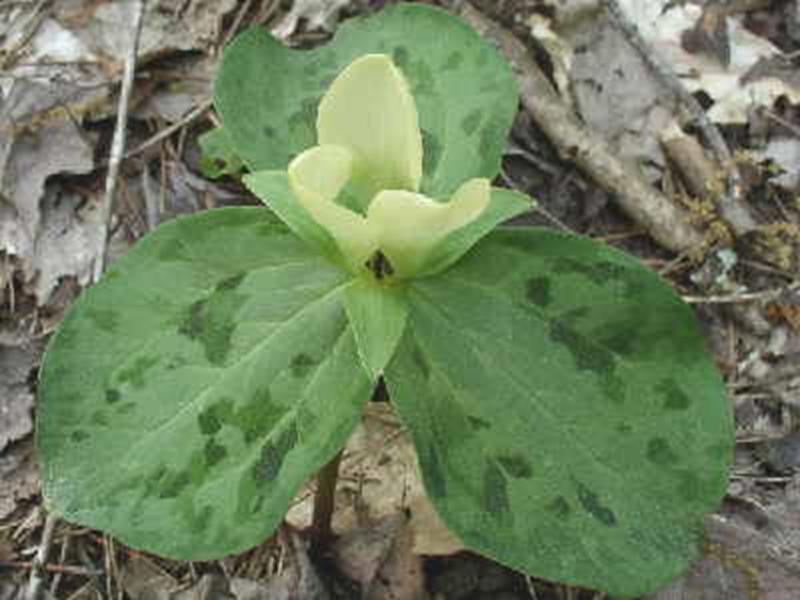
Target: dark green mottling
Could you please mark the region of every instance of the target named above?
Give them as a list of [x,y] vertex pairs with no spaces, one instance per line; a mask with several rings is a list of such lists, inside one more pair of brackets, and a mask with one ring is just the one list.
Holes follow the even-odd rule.
[[515,479],[527,479],[531,477],[533,472],[530,462],[523,456],[519,454],[511,454],[507,455],[499,455],[495,458],[505,472]]
[[221,428],[221,423],[215,412],[215,410],[218,405],[211,405],[198,414],[197,421],[202,434],[206,436],[216,434]]
[[656,385],[656,390],[664,395],[665,399],[663,405],[666,409],[676,411],[685,410],[691,405],[691,398],[681,388],[674,379],[669,378],[661,381]]
[[224,426],[229,426],[241,431],[245,444],[250,445],[268,433],[285,413],[285,409],[276,406],[272,401],[269,387],[265,386],[236,404],[231,397],[223,397],[205,408],[198,416],[198,424],[203,435],[215,435]]
[[578,369],[591,371],[601,375],[605,375],[613,371],[615,364],[615,360],[613,354],[593,342],[569,325],[566,319],[559,318],[551,320],[549,334],[551,340],[566,347],[572,355]]
[[631,356],[635,353],[639,340],[638,332],[632,327],[620,327],[615,324],[613,332],[606,336],[599,339],[600,343],[618,355],[627,356]]
[[92,415],[91,422],[98,426],[107,427],[109,423],[108,417],[106,413],[100,410],[96,410]]
[[442,155],[443,149],[441,142],[436,136],[425,129],[421,130],[423,149],[423,172],[430,174],[435,172],[437,168]]
[[208,438],[204,447],[204,455],[206,464],[209,468],[214,466],[217,464],[227,456],[227,449],[216,441],[213,436]]
[[174,472],[166,470],[158,482],[158,497],[164,499],[176,498],[184,490],[190,485],[191,481],[190,474],[186,471]]
[[305,130],[309,133],[313,131],[315,127],[317,107],[321,98],[312,96],[301,101],[299,110],[294,113],[289,117],[288,122],[289,128],[297,134],[298,130]]
[[507,482],[506,478],[503,473],[494,461],[487,461],[483,473],[482,485],[483,491],[483,504],[484,508],[488,513],[496,515],[510,513],[510,506],[508,497]]
[[478,417],[470,415],[466,417],[468,421],[473,430],[473,431],[477,431],[486,430],[491,428],[491,424],[487,421]]
[[456,69],[463,63],[464,55],[460,52],[456,51],[449,54],[445,62],[442,67],[444,71]]
[[267,483],[273,481],[278,475],[283,464],[285,457],[295,446],[297,442],[297,431],[296,424],[293,422],[274,439],[270,439],[263,445],[260,460],[256,465],[253,473],[256,480],[262,483]]
[[87,439],[88,439],[89,435],[88,433],[82,430],[75,430],[69,435],[72,442],[78,443],[82,442]]
[[591,262],[578,260],[565,256],[559,256],[553,262],[553,270],[557,273],[564,274],[577,273],[587,278],[593,283],[597,285],[605,285],[610,281],[625,279],[625,275],[629,272],[627,268],[619,264],[606,261]]
[[121,395],[118,389],[110,388],[105,390],[105,399],[106,403],[111,404],[116,404],[121,399]]
[[318,363],[318,361],[306,353],[300,353],[292,358],[290,367],[293,376],[297,378],[305,378],[314,368]]
[[395,64],[402,70],[406,69],[408,65],[409,55],[407,48],[403,46],[398,46],[393,49],[392,54],[392,59]]
[[215,287],[215,291],[218,292],[231,291],[237,289],[245,278],[246,274],[247,273],[243,272],[227,278],[218,283]]
[[145,376],[147,372],[159,363],[159,356],[144,355],[136,358],[132,365],[121,371],[117,377],[118,383],[130,383],[135,389],[142,389],[145,385]]
[[577,483],[577,488],[578,498],[581,505],[591,516],[602,523],[607,526],[615,526],[617,522],[616,516],[612,510],[602,504],[597,494],[581,483]]
[[528,301],[542,308],[546,308],[550,304],[552,299],[551,294],[551,286],[550,279],[546,277],[535,277],[526,281],[525,286],[525,295]]
[[465,135],[470,136],[475,132],[483,116],[483,111],[479,109],[475,109],[465,116],[461,121],[460,126]]
[[211,364],[218,365],[224,364],[231,350],[231,338],[236,326],[236,317],[240,307],[248,297],[235,291],[245,275],[240,273],[223,280],[206,298],[198,300],[191,305],[178,326],[178,332],[192,340],[199,342],[203,347],[206,358]]
[[545,509],[553,514],[560,519],[566,519],[570,514],[572,510],[567,500],[562,496],[558,496],[546,505]]
[[648,459],[655,464],[661,466],[670,466],[680,461],[679,458],[666,439],[661,437],[656,437],[648,440],[646,455]]

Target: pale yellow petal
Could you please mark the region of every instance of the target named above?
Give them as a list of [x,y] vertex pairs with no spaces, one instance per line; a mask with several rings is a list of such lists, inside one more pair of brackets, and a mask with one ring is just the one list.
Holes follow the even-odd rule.
[[319,105],[317,124],[318,140],[321,145],[333,144],[346,147],[354,153],[353,185],[369,197],[384,189],[418,190],[422,172],[422,142],[415,103],[406,80],[387,55],[371,54],[357,58],[333,82]]
[[372,227],[363,216],[335,203],[336,198],[350,177],[352,165],[352,156],[347,149],[336,146],[317,146],[298,155],[288,166],[288,175],[290,186],[296,198],[317,223],[329,231],[348,260],[353,270],[360,270],[377,248],[377,237]]
[[460,186],[449,203],[436,202],[421,194],[400,190],[385,190],[374,198],[368,209],[367,219],[377,233],[379,246],[398,275],[405,276],[413,275],[423,264],[428,253],[439,241],[451,232],[464,226],[479,216],[490,201],[490,182],[486,179],[473,179]]

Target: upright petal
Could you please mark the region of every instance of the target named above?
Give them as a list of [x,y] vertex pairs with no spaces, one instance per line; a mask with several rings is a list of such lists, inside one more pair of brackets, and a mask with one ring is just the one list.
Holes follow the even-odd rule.
[[353,162],[351,152],[340,146],[329,145],[314,147],[298,155],[288,166],[288,177],[292,191],[300,203],[317,222],[329,231],[350,263],[351,268],[358,272],[377,248],[377,238],[372,227],[364,217],[336,203],[335,199],[350,177]]
[[355,60],[335,79],[320,103],[317,121],[318,142],[322,145],[333,144],[346,147],[354,153],[353,183],[368,199],[383,189],[418,190],[422,172],[422,143],[415,103],[405,79],[387,55],[370,54]]
[[468,181],[461,186],[448,203],[438,203],[421,194],[399,190],[386,190],[378,194],[369,206],[367,219],[377,233],[379,247],[399,276],[409,276],[415,274],[424,264],[427,254],[436,243],[451,232],[460,228],[477,218],[489,203],[491,189],[489,180],[476,178]]

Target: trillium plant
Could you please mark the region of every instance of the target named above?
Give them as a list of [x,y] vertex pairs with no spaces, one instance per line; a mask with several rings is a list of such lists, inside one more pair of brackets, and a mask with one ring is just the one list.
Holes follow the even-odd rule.
[[226,50],[216,82],[215,101],[224,126],[203,138],[211,167],[224,174],[244,168],[243,183],[268,206],[216,209],[166,223],[140,242],[77,301],[49,345],[41,375],[37,433],[48,509],[75,523],[105,530],[131,546],[178,559],[207,560],[246,550],[264,541],[276,529],[299,490],[341,451],[381,379],[414,444],[425,489],[444,522],[467,547],[530,575],[632,596],[659,588],[684,571],[702,544],[704,515],[716,506],[725,490],[733,443],[732,420],[722,383],[692,313],[666,282],[628,255],[590,239],[540,228],[497,226],[533,207],[521,193],[491,186],[518,103],[512,71],[499,55],[457,18],[432,7],[402,3],[374,16],[345,23],[331,43],[313,51],[290,50],[258,28],[241,34]]

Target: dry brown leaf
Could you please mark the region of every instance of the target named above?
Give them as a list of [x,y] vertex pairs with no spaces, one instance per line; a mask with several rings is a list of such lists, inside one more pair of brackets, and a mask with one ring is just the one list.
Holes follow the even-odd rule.
[[38,493],[40,482],[33,443],[32,439],[28,438],[7,447],[0,455],[0,482],[0,520],[6,518],[16,509],[19,502],[29,499]]
[[178,586],[178,582],[150,559],[140,554],[133,554],[122,570],[120,580],[121,587],[132,600],[171,600],[171,594]]
[[[389,403],[370,403],[366,408],[361,422],[348,442],[340,468],[336,506],[333,518],[333,529],[341,535],[363,524],[364,516],[375,521],[407,509],[411,515],[415,553],[427,555],[448,555],[464,549],[463,545],[450,533],[430,503],[419,475],[415,449]],[[299,499],[287,516],[287,521],[299,530],[310,526],[313,501],[313,484],[299,495]]]
[[33,431],[32,413],[34,397],[28,384],[29,376],[38,364],[41,356],[41,348],[39,344],[32,344],[24,346],[10,346],[0,345],[0,453],[10,443],[21,439]]
[[333,546],[332,551],[334,562],[340,571],[354,581],[358,582],[364,591],[369,590],[379,571],[386,561],[399,532],[402,528],[406,520],[405,514],[394,514],[366,524],[343,534]]

